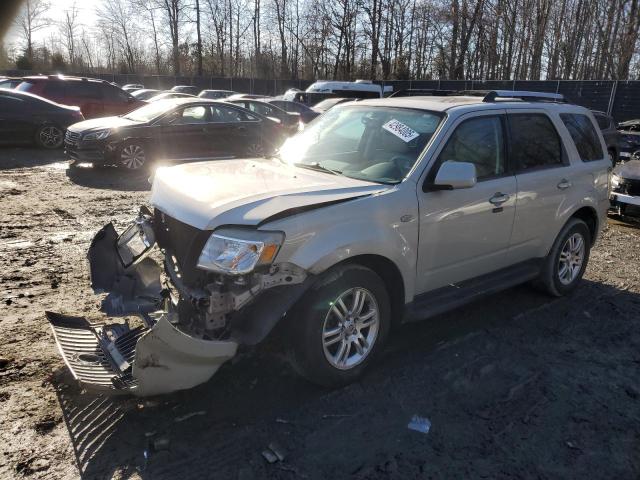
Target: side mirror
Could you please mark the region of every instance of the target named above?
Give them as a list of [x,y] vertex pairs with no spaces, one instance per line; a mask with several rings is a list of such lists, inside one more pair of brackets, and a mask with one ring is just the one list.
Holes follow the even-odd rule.
[[476,183],[476,171],[474,163],[451,161],[445,161],[440,167],[432,185],[428,185],[429,189],[436,190],[450,190],[464,188],[472,188]]

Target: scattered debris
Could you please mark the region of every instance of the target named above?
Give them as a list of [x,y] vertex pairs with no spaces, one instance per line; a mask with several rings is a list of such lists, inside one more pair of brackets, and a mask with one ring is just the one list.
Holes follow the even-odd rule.
[[286,424],[290,424],[291,422],[285,419],[281,418],[276,418],[275,421],[277,423]]
[[430,431],[431,425],[430,420],[425,417],[417,416],[419,415],[414,415],[409,423],[407,427],[411,430],[417,431],[426,434]]
[[268,463],[272,464],[277,462],[278,458],[271,450],[267,449],[262,452],[262,456],[266,459]]
[[195,411],[197,412],[192,412],[179,417],[176,417],[174,421],[177,423],[180,422],[184,421],[195,416],[199,416],[207,414],[206,413],[206,411]]
[[286,456],[284,449],[276,442],[271,442],[266,449],[262,452],[262,456],[266,459],[268,463],[272,464],[278,462],[278,461],[283,462]]
[[582,450],[572,442],[571,441],[567,441],[566,444],[570,449],[578,450]]
[[322,414],[322,419],[341,418],[351,417],[354,415],[350,414],[324,414],[323,416]]
[[279,461],[284,461],[285,457],[285,452],[283,448],[276,442],[271,442],[268,446],[268,447],[277,457]]
[[162,436],[164,437],[159,437],[153,441],[152,446],[153,444],[153,450],[156,451],[169,450],[170,440],[168,436]]

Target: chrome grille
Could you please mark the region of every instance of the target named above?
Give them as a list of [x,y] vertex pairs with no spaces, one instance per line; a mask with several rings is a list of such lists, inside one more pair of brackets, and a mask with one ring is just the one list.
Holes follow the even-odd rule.
[[80,137],[80,133],[67,130],[65,136],[65,143],[68,144],[73,145],[77,145],[79,142]]
[[121,373],[116,370],[101,347],[95,330],[100,328],[116,330],[119,335],[114,343],[118,351],[129,364],[133,363],[135,356],[135,348],[139,339],[148,330],[143,327],[134,328],[129,330],[126,325],[103,326],[90,324],[86,319],[79,317],[73,317],[47,312],[47,316],[52,326],[56,341],[67,365],[76,379],[87,386],[104,389],[120,389],[133,387],[134,383],[131,374],[131,369]]

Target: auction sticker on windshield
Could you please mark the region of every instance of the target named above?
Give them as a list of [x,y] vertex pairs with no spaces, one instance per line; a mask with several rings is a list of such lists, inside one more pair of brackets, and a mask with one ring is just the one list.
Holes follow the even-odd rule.
[[382,128],[388,131],[396,136],[405,142],[409,142],[419,136],[419,133],[410,128],[410,127],[395,119],[392,119],[383,125]]

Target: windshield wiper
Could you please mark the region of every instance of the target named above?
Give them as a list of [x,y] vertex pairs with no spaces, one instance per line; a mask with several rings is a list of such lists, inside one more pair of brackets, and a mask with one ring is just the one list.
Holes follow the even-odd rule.
[[324,172],[336,175],[342,175],[342,171],[337,170],[328,168],[322,165],[318,161],[310,164],[300,163],[294,163],[294,165],[298,167],[303,168]]

